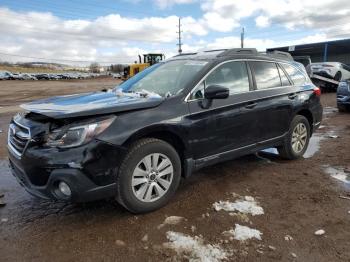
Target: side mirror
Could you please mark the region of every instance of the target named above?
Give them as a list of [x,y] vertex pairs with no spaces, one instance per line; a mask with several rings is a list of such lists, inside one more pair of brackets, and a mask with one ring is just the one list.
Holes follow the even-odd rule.
[[205,89],[204,97],[207,99],[224,99],[228,97],[229,95],[229,89],[225,87],[218,85],[211,85],[206,88]]

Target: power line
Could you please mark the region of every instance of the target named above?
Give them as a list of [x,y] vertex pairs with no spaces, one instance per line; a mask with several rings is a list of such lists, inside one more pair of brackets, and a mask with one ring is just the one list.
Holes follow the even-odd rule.
[[[285,34],[285,28],[270,30],[263,32],[257,32],[249,35],[253,37],[269,37],[278,36],[278,39],[285,39],[300,35],[305,35],[305,32],[299,31],[291,31],[287,34]],[[86,34],[78,34],[82,32],[75,33],[65,32],[57,32],[47,31],[47,26],[54,25],[53,23],[47,23],[45,28],[36,29],[34,28],[27,28],[25,29],[32,32],[36,32],[57,35],[66,35],[73,36],[78,39],[82,37],[82,40],[89,40],[84,38],[90,37]],[[335,24],[330,27],[326,27],[322,28],[324,30],[335,29],[341,29],[345,24]],[[114,37],[109,35],[101,35],[97,37],[106,39],[115,40],[121,40],[121,38]],[[26,17],[16,17],[17,20],[20,20],[30,24],[30,19]],[[139,41],[141,40],[135,37],[131,38],[127,38],[126,36],[123,36],[124,40]],[[150,42],[158,42],[160,41],[142,39],[141,41]],[[12,16],[4,14],[4,15],[10,18],[14,18]],[[316,33],[322,33],[322,31],[318,31],[321,29],[317,29]],[[76,28],[74,25],[70,28]]]
[[[286,31],[283,30],[285,29],[279,29],[277,30],[270,30],[267,32],[260,32],[254,33],[254,36],[264,36],[269,37],[278,35],[279,37],[279,39],[284,38],[290,38],[290,35],[294,33],[290,31],[289,35],[279,36]],[[337,29],[338,26],[344,26],[344,24],[335,24],[332,26],[327,28],[330,29]],[[25,18],[26,17],[17,17],[16,19],[22,20],[26,20],[29,24],[30,22],[30,20]],[[83,5],[88,5],[96,7],[100,7],[100,5],[94,5],[90,3],[88,4],[89,3]],[[304,34],[304,32],[296,32],[294,35]],[[72,19],[79,19],[78,16],[71,16]],[[150,14],[152,13],[141,12],[139,12],[139,13],[152,15]],[[65,34],[69,35],[69,33],[67,32],[63,32],[59,34]],[[105,38],[109,38],[114,39],[113,37],[103,36]],[[139,11],[131,11],[130,9],[130,12],[136,13]],[[271,32],[276,32],[275,34],[271,34]],[[80,8],[78,9],[75,10],[84,10]],[[327,29],[325,27],[321,29]],[[44,30],[40,30],[41,33]],[[124,8],[122,8],[125,10],[128,10]],[[73,34],[71,35],[77,35],[75,34],[71,33]],[[46,32],[49,33],[53,33],[51,32]],[[84,13],[82,12],[78,11],[81,13]],[[106,7],[107,9],[107,6],[103,6]],[[74,26],[71,27],[74,28]],[[60,9],[63,10],[65,9]],[[84,9],[87,10],[89,9]],[[56,14],[56,9],[55,12]],[[129,39],[132,40],[134,39]]]

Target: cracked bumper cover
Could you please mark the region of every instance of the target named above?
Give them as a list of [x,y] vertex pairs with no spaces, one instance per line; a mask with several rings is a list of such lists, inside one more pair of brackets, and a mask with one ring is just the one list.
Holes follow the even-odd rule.
[[[32,147],[27,149],[20,158],[18,157],[9,150],[9,160],[12,173],[23,187],[32,195],[45,199],[65,200],[75,202],[86,202],[115,196],[117,187],[115,182],[115,178],[121,157],[125,149],[101,141],[95,140],[86,145],[74,148],[62,150],[51,148],[41,149],[37,147]],[[67,183],[72,191],[72,195],[68,198],[62,195],[58,190],[58,183],[61,181]]]

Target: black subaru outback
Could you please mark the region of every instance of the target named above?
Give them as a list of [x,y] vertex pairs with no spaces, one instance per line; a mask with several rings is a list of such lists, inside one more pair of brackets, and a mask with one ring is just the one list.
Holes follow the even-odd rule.
[[80,202],[112,197],[133,213],[149,212],[165,205],[174,194],[182,177],[186,177],[199,168],[271,147],[276,147],[281,157],[288,159],[296,159],[302,156],[307,148],[311,135],[320,124],[322,116],[322,107],[320,103],[320,89],[313,85],[302,66],[286,54],[281,52],[262,54],[253,49],[230,49],[180,55],[150,67],[110,91],[55,97],[21,105],[25,112],[14,116],[9,127],[8,145],[10,164],[14,175],[29,193],[42,198]]

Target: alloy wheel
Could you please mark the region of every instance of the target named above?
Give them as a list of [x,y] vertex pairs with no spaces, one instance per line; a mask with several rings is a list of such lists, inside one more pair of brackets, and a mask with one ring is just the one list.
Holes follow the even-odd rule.
[[134,170],[132,177],[132,188],[133,192],[137,199],[143,202],[152,202],[157,200],[164,196],[169,189],[171,185],[173,178],[174,172],[173,165],[171,161],[168,157],[163,154],[157,153],[153,153],[146,156],[139,162]]
[[308,135],[307,129],[304,123],[298,123],[295,127],[292,134],[292,138],[291,142],[292,148],[295,153],[299,153],[302,152],[305,146],[307,141]]

